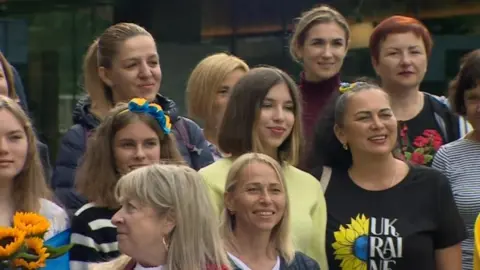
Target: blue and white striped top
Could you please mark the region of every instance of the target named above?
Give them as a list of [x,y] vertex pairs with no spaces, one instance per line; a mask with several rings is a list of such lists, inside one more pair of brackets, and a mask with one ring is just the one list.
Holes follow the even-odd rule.
[[480,143],[464,138],[442,146],[435,156],[432,167],[440,170],[447,176],[450,182],[456,204],[466,226],[468,237],[462,244],[462,269],[467,270],[473,269],[474,235],[474,226],[476,218],[480,212]]

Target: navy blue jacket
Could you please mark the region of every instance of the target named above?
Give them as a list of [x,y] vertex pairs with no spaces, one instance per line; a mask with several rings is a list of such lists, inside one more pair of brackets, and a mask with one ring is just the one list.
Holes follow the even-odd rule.
[[[100,124],[100,120],[90,113],[91,102],[89,98],[85,97],[78,102],[73,113],[73,125],[62,138],[52,177],[52,186],[57,197],[69,211],[71,215],[87,201],[75,191],[74,187],[75,171],[81,158],[86,150],[86,144],[89,134]],[[187,163],[193,168],[197,170],[210,164],[214,161],[212,154],[209,149],[208,145],[199,126],[191,120],[178,115],[178,111],[174,102],[164,96],[158,95],[156,101],[171,118],[173,127],[173,132],[177,140],[179,150]]]
[[[303,253],[301,252],[296,252],[293,261],[289,264],[282,258],[280,258],[280,270],[320,270],[319,264],[314,260]],[[241,270],[241,268],[236,265],[232,260],[231,263],[233,266],[233,270]]]

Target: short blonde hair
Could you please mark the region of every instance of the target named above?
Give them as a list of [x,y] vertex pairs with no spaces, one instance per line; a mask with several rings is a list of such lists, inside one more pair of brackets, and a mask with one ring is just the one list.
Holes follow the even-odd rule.
[[343,29],[345,33],[345,37],[346,45],[348,45],[350,38],[350,30],[349,25],[347,21],[343,15],[333,8],[327,5],[321,5],[301,14],[301,17],[297,18],[297,22],[294,27],[289,49],[292,57],[296,62],[302,62],[297,53],[297,51],[303,46],[307,36],[308,31],[314,26],[318,24],[334,22],[338,25]]
[[[290,214],[288,193],[285,178],[280,164],[272,158],[267,155],[259,153],[247,153],[237,158],[233,163],[228,173],[225,188],[225,194],[234,192],[237,186],[238,179],[246,166],[255,162],[265,164],[269,166],[273,169],[284,188],[286,201],[284,214],[280,222],[273,228],[270,240],[274,243],[276,250],[281,254],[279,255],[289,263],[293,260],[295,253],[291,236],[290,223]],[[221,215],[221,229],[222,237],[226,243],[236,249],[235,238],[233,233],[234,223],[234,216],[226,208],[224,202],[224,208]]]
[[164,165],[156,164],[137,169],[125,175],[119,180],[115,190],[117,199],[121,202],[131,200],[136,200],[143,204],[154,208],[160,215],[173,214],[176,221],[176,226],[169,236],[169,247],[167,257],[167,265],[169,270],[202,269],[210,264],[228,266],[229,262],[224,249],[223,242],[220,237],[213,207],[209,197],[207,187],[199,173],[189,167],[181,165]]
[[188,116],[196,120],[204,121],[211,116],[214,101],[216,92],[220,89],[222,83],[230,73],[236,70],[241,70],[248,72],[249,68],[247,64],[238,57],[224,53],[218,53],[207,57],[199,62],[192,72],[188,80],[186,92],[187,96],[186,100],[187,102]]

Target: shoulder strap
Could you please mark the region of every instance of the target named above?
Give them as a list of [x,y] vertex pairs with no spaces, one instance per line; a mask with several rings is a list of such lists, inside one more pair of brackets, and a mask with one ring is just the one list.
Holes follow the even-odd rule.
[[332,171],[331,167],[323,166],[322,177],[321,175],[320,183],[325,193],[329,184],[331,177]]
[[459,124],[458,117],[453,114],[446,103],[437,98],[433,94],[425,93],[433,109],[435,115],[435,119],[439,126],[446,140],[446,143],[453,141],[459,138],[460,129]]

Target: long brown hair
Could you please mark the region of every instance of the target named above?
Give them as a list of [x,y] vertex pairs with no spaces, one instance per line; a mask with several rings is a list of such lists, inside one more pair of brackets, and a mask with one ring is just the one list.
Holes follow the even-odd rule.
[[115,197],[114,190],[120,176],[117,171],[115,164],[113,149],[113,142],[116,134],[128,125],[140,121],[149,126],[158,136],[160,140],[160,159],[163,161],[169,161],[177,163],[183,163],[185,162],[178,150],[174,135],[172,133],[168,134],[164,134],[158,122],[150,115],[128,111],[127,104],[122,103],[115,107],[99,126],[89,140],[87,145],[87,149],[76,175],[76,187],[81,194],[86,197],[88,201],[93,202],[99,206],[107,207],[111,209],[115,209],[119,207],[118,203]]
[[232,89],[231,95],[224,114],[223,120],[219,128],[218,139],[219,148],[224,152],[236,157],[249,152],[263,152],[255,130],[255,126],[260,114],[261,106],[266,96],[272,87],[281,84],[286,84],[289,90],[294,106],[295,121],[291,133],[278,149],[278,156],[277,161],[281,163],[287,162],[293,166],[297,165],[302,147],[301,98],[299,90],[295,83],[285,72],[273,67],[260,67],[249,70],[246,75],[242,77]]
[[15,211],[36,212],[40,211],[40,199],[51,199],[51,192],[46,182],[43,167],[36,146],[36,138],[30,121],[24,112],[16,102],[8,97],[4,96],[0,96],[0,110],[6,110],[12,114],[19,122],[25,131],[28,145],[27,154],[23,168],[17,176],[13,180],[13,200]]

